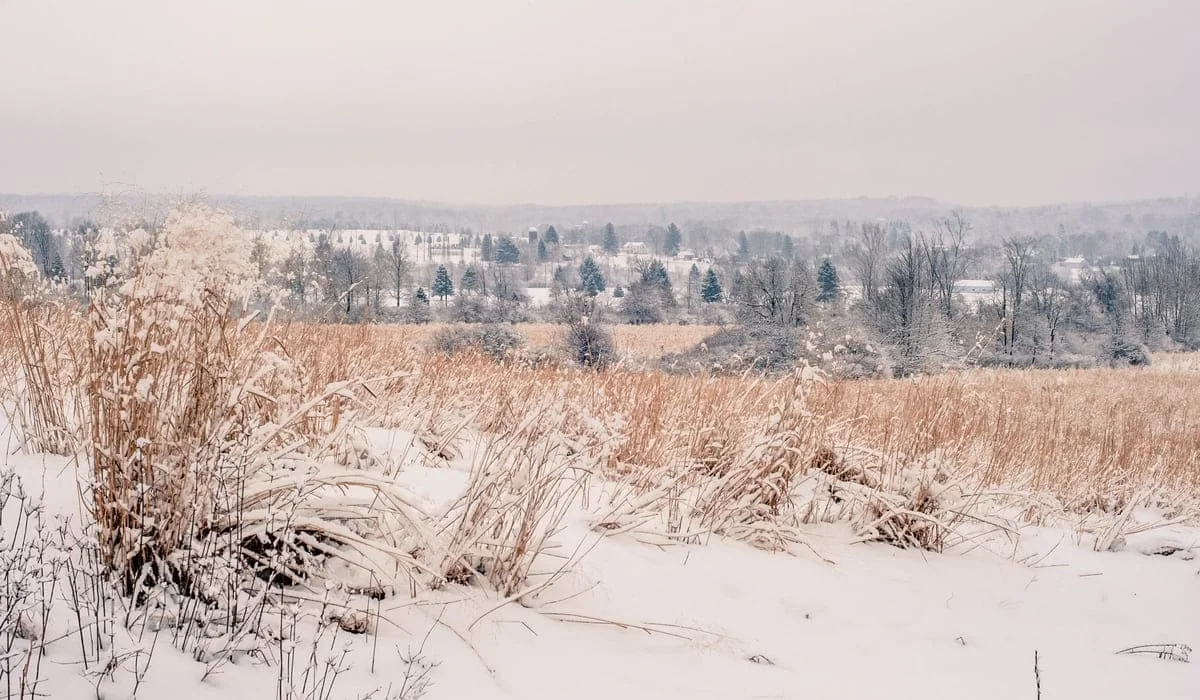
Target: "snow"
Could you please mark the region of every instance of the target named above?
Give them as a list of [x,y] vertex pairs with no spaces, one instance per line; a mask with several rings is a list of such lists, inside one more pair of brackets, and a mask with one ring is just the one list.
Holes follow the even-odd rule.
[[[390,684],[398,691],[405,666],[399,656],[417,651],[432,666],[427,698],[610,700],[614,698],[1035,698],[1033,658],[1036,650],[1044,698],[1195,698],[1200,687],[1200,665],[1116,652],[1139,644],[1196,643],[1200,627],[1200,578],[1194,552],[1200,549],[1200,530],[1180,524],[1150,529],[1159,515],[1143,509],[1131,514],[1132,530],[1117,551],[1094,552],[1088,538],[1066,529],[1025,527],[1016,543],[999,534],[941,554],[856,542],[848,526],[834,523],[805,529],[809,549],[790,556],[716,538],[693,545],[658,546],[628,534],[604,537],[589,529],[589,512],[577,507],[557,540],[561,557],[586,550],[581,561],[546,589],[505,605],[479,588],[453,584],[420,594],[418,605],[404,594],[383,600],[376,634],[339,634],[329,648],[338,653],[347,644],[346,665],[329,700],[358,698]],[[181,700],[275,697],[279,667],[269,660],[242,655],[202,681],[207,666],[175,650],[167,638],[147,633],[140,642],[124,632],[115,643],[120,649],[154,649],[136,697]],[[448,460],[432,455],[412,432],[369,429],[367,439],[394,459],[400,483],[436,511],[448,507],[467,485],[469,454]],[[81,667],[77,637],[51,644],[40,690],[52,698],[96,697],[131,698],[135,662],[126,660],[109,680]],[[73,459],[16,453],[9,435],[0,470],[14,470],[50,512],[79,516]],[[560,563],[552,560],[539,570],[554,570]],[[51,627],[69,628],[66,618]]]

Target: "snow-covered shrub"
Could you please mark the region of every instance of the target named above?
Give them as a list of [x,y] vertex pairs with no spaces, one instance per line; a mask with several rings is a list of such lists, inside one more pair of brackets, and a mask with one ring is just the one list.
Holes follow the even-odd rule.
[[523,337],[510,327],[494,324],[476,326],[471,325],[449,327],[438,330],[431,340],[433,347],[440,352],[450,355],[471,351],[480,352],[497,361],[505,360],[524,343]]
[[160,235],[134,230],[125,241],[128,263],[120,283],[99,291],[93,298],[88,317],[92,338],[87,366],[90,458],[94,476],[92,499],[105,563],[130,595],[157,585],[174,587],[185,596],[199,596],[220,608],[248,610],[243,600],[222,600],[221,593],[242,590],[248,576],[270,584],[291,584],[311,576],[329,575],[337,562],[384,580],[413,573],[419,566],[410,552],[433,548],[410,498],[382,476],[355,469],[362,446],[354,441],[358,383],[350,381],[318,387],[309,386],[295,364],[270,348],[269,323],[254,327],[239,313],[255,279],[245,241],[228,216],[194,204],[174,211]]
[[568,325],[563,342],[570,357],[579,364],[586,367],[601,368],[612,364],[617,358],[615,343],[610,332],[601,323],[587,316],[572,319]]
[[467,583],[477,576],[484,577],[503,597],[512,596],[524,587],[535,561],[550,545],[550,539],[556,534],[582,483],[579,476],[572,472],[572,460],[565,458],[554,441],[537,436],[543,431],[534,428],[544,417],[535,412],[528,415],[525,425],[515,427],[486,446],[476,457],[466,491],[447,513],[442,530],[450,535],[442,570],[445,581]]
[[765,549],[787,549],[787,541],[796,539],[787,530],[796,523],[795,485],[809,467],[805,459],[817,434],[811,417],[802,407],[799,397],[802,391],[797,384],[796,395],[791,401],[784,399],[775,406],[761,435],[755,439],[746,450],[735,456],[730,467],[717,477],[711,478],[701,489],[697,504],[697,521],[713,532],[743,540]]

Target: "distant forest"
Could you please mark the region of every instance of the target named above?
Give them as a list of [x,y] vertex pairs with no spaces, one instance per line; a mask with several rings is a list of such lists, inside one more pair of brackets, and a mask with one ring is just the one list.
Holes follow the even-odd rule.
[[[672,222],[691,232],[710,232],[713,239],[727,238],[739,231],[771,231],[804,238],[854,230],[861,222],[904,220],[915,230],[930,228],[950,210],[961,209],[972,220],[975,243],[1000,243],[1004,238],[1054,236],[1064,239],[1082,236],[1100,249],[1062,251],[1091,258],[1127,254],[1152,231],[1165,231],[1191,243],[1200,232],[1200,198],[1169,198],[1102,204],[1066,203],[1032,207],[964,207],[927,198],[912,197],[733,203],[645,203],[557,206],[522,204],[501,206],[461,205],[380,198],[334,197],[252,197],[212,195],[205,200],[234,213],[240,225],[249,229],[290,228],[323,229],[400,229],[452,233],[524,233],[527,229],[551,224],[563,229],[588,222],[595,227],[609,221],[620,227],[665,227]],[[55,228],[66,228],[81,220],[102,220],[104,210],[119,201],[119,207],[152,221],[164,217],[179,196],[116,192],[112,198],[97,194],[59,195],[0,195],[0,211],[39,211]]]

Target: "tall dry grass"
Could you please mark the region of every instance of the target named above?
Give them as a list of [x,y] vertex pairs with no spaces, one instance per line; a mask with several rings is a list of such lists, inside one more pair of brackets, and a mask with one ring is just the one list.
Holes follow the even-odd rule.
[[[561,432],[567,443],[595,458],[602,472],[643,496],[658,489],[674,499],[694,475],[719,475],[735,466],[760,468],[775,459],[752,457],[753,452],[796,454],[809,461],[823,449],[831,449],[839,460],[859,463],[845,468],[869,475],[876,490],[930,488],[932,484],[967,484],[1051,504],[1044,507],[1074,513],[1115,513],[1136,502],[1195,514],[1200,492],[1200,373],[1187,370],[1185,357],[1159,369],[1108,369],[1053,371],[976,370],[920,379],[834,382],[738,377],[687,377],[618,368],[604,373],[582,373],[567,366],[502,366],[481,357],[438,357],[359,329],[321,328],[320,346],[339,348],[332,358],[314,350],[306,361],[360,371],[403,367],[408,379],[377,394],[378,419],[387,424],[392,411],[420,411],[434,443],[447,443],[464,426],[503,433],[531,410],[548,410],[565,417]],[[779,421],[793,422],[792,436],[775,446],[768,438]],[[925,474],[916,485],[900,486],[914,474]],[[793,482],[814,470],[794,469]],[[765,507],[765,495],[753,507]]]
[[846,427],[847,440],[910,459],[931,456],[976,476],[981,484],[1054,494],[1068,510],[1119,510],[1138,496],[1195,500],[1200,487],[1200,373],[1174,370],[1091,369],[1058,371],[981,370],[959,374],[900,381],[841,382],[822,385],[810,395],[811,409]]

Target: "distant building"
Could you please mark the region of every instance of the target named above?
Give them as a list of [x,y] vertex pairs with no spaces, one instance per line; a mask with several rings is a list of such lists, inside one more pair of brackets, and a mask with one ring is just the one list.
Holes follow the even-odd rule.
[[991,280],[982,280],[965,279],[954,282],[954,293],[966,295],[986,295],[995,293],[996,289],[996,283]]
[[1092,265],[1082,256],[1065,258],[1052,266],[1052,271],[1062,279],[1070,284],[1080,284],[1085,273],[1093,269]]
[[650,251],[648,246],[644,242],[634,241],[625,243],[622,247],[622,251],[627,254],[638,255],[648,254]]

